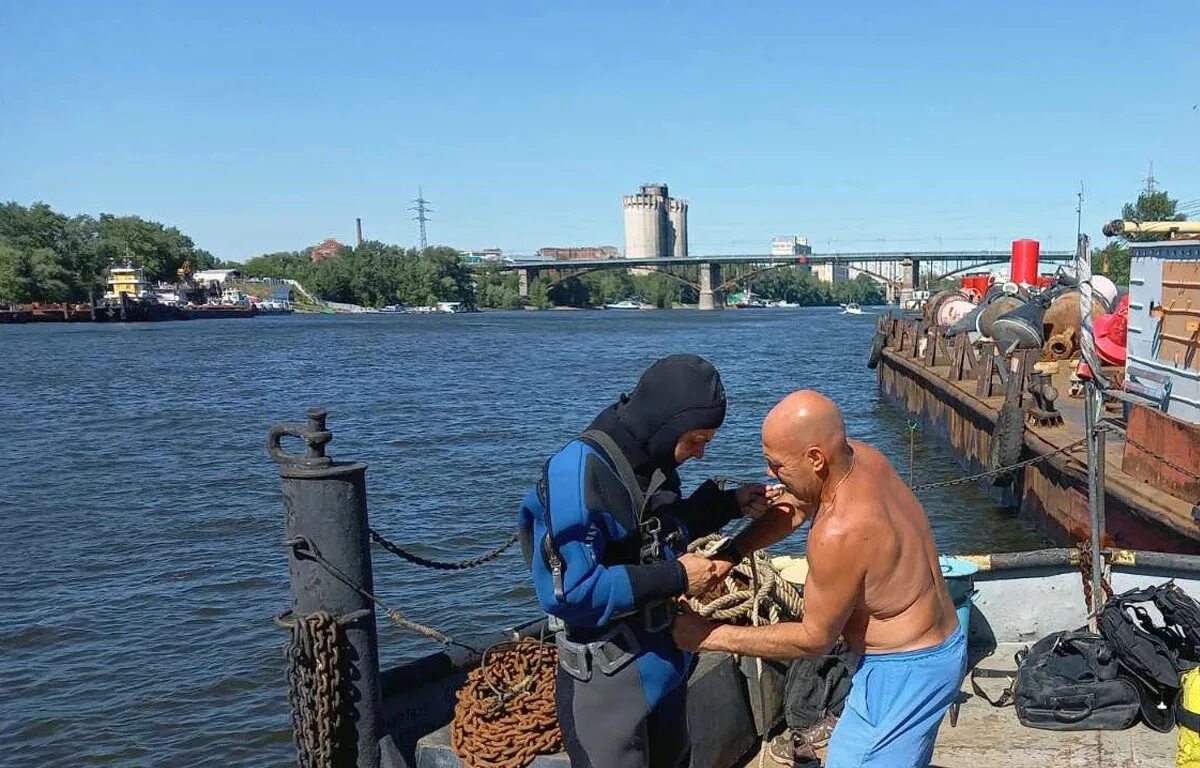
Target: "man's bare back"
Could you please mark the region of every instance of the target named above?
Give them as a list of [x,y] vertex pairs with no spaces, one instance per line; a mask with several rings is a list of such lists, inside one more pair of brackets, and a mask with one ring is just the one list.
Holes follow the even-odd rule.
[[[854,649],[866,653],[884,653],[931,647],[950,637],[957,625],[957,617],[943,580],[929,523],[918,501],[881,452],[859,441],[850,441],[854,454],[854,466],[830,506],[819,513],[813,523],[808,542],[808,564],[819,572],[847,569],[849,562],[824,563],[832,541],[840,537],[855,543],[849,548],[863,572],[860,601],[848,618],[843,631],[844,640]],[[848,548],[835,546],[836,553],[843,554]]]

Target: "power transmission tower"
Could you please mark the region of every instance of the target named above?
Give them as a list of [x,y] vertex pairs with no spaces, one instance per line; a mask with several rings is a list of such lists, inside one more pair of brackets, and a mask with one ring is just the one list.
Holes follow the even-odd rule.
[[419,186],[418,197],[412,201],[415,205],[407,209],[416,213],[412,220],[419,222],[420,232],[420,244],[422,252],[428,248],[427,231],[427,222],[430,220],[427,214],[433,211],[429,206],[429,201],[423,198],[423,192]]
[[1155,179],[1153,171],[1153,162],[1150,162],[1148,174],[1146,181],[1145,194],[1149,195],[1155,192],[1156,179]]

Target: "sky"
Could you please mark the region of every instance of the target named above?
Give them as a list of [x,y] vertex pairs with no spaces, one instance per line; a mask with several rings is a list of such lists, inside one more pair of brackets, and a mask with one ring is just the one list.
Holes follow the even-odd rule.
[[134,214],[176,226],[221,259],[243,260],[265,252],[300,249],[330,236],[353,243],[355,217],[361,217],[366,238],[414,246],[419,232],[409,209],[420,188],[432,207],[429,242],[467,249],[494,247],[524,255],[544,246],[623,245],[620,197],[647,182],[664,182],[688,203],[692,254],[765,253],[773,236],[807,235],[815,251],[1004,249],[1013,238],[1038,237],[1046,250],[1074,248],[1077,195],[1082,181],[1084,228],[1101,244],[1100,227],[1143,187],[1151,161],[1160,187],[1200,208],[1200,51],[1195,44],[1194,1],[1146,4],[1093,2],[685,2],[523,3],[143,2],[64,3],[0,0],[0,200],[43,201],[64,212]]

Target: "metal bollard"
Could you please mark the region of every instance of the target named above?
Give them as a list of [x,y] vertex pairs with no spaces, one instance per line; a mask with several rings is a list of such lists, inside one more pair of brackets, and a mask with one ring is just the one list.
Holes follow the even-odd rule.
[[[369,545],[365,478],[366,464],[334,461],[324,454],[332,435],[326,428],[326,411],[309,409],[307,426],[282,425],[271,428],[268,438],[268,453],[278,464],[283,487],[293,620],[298,620],[317,612],[326,612],[341,622],[345,637],[343,689],[349,701],[342,708],[342,719],[332,764],[341,768],[376,768],[380,765],[381,699],[377,633],[373,604],[369,597],[374,591]],[[301,439],[308,445],[304,455],[285,453],[280,442],[286,435]]]

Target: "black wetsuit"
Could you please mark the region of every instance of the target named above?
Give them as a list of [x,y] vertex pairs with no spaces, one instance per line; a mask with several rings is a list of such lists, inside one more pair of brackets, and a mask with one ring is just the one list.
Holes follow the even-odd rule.
[[521,509],[521,524],[531,535],[534,584],[542,607],[566,625],[558,635],[560,658],[557,689],[558,715],[574,768],[630,768],[687,766],[690,750],[686,718],[686,681],[692,658],[673,644],[669,631],[671,601],[686,591],[686,573],[676,560],[691,540],[718,530],[738,513],[735,494],[707,481],[688,498],[682,497],[673,448],[684,431],[717,428],[725,416],[724,391],[715,368],[699,357],[680,355],[662,359],[646,371],[634,392],[600,413],[589,428],[608,436],[630,466],[642,493],[656,485],[643,511],[635,510],[621,478],[621,468],[588,433],[563,448],[548,460],[542,482],[527,493]]

